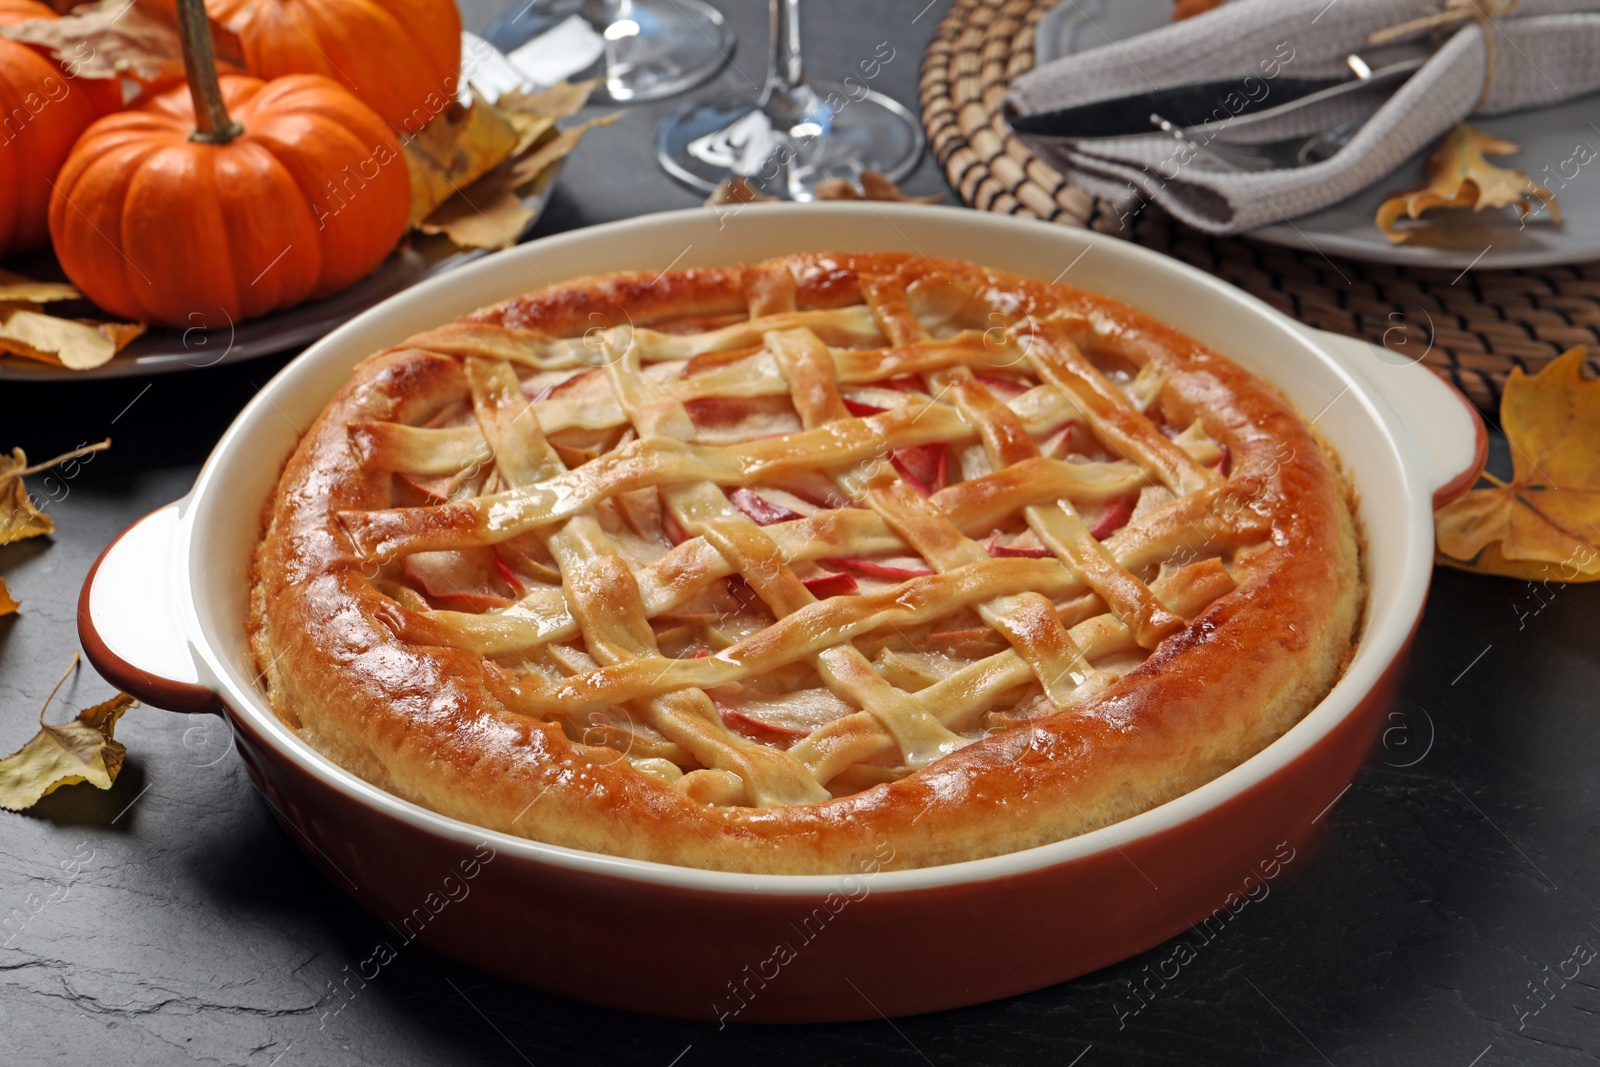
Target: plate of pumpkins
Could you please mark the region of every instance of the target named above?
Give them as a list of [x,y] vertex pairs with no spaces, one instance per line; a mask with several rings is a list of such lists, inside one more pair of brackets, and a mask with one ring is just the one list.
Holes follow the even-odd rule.
[[0,0],[0,379],[25,380],[136,375],[202,368],[278,352],[306,343],[395,292],[520,239],[540,214],[563,158],[590,124],[561,130],[556,123],[584,107],[590,86],[566,84],[543,90],[507,79],[502,55],[463,30],[454,0],[112,0],[61,12],[35,0]]

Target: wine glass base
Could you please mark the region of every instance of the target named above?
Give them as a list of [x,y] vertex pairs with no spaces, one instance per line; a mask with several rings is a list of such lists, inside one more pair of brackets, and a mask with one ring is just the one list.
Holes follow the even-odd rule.
[[730,61],[736,40],[718,10],[701,0],[633,0],[626,5],[627,17],[599,29],[606,42],[604,93],[595,95],[619,103],[643,103],[681,93],[707,81]]
[[702,0],[630,0],[613,6],[617,16],[609,23],[596,13],[600,5],[581,4],[575,0],[544,0],[505,12],[483,32],[486,39],[516,63],[515,53],[578,14],[592,26],[574,67],[545,55],[541,70],[554,61],[555,71],[544,75],[547,81],[563,75],[571,80],[602,79],[589,102],[632,104],[653,101],[687,91],[712,78],[730,60],[737,41],[718,10]]
[[918,121],[903,105],[882,94],[828,82],[810,83],[814,101],[802,114],[778,119],[773,108],[763,111],[751,96],[730,94],[694,102],[666,119],[656,131],[656,154],[667,173],[692,188],[709,193],[729,177],[739,176],[763,194],[794,200],[814,200],[816,184],[829,177],[858,181],[862,172],[870,169],[897,181],[909,174],[920,160],[925,141]]

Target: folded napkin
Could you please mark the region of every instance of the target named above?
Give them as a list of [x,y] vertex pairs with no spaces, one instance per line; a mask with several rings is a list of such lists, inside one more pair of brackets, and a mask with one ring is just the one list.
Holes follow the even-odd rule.
[[[1237,233],[1321,209],[1373,184],[1469,114],[1498,114],[1557,102],[1600,89],[1600,0],[1522,0],[1487,27],[1472,18],[1403,33],[1396,41],[1443,40],[1436,53],[1387,100],[1341,99],[1248,132],[1248,140],[1262,142],[1323,131],[1366,111],[1372,115],[1348,144],[1326,161],[1298,168],[1258,171],[1238,170],[1159,131],[1146,135],[1062,142],[1023,137],[1077,187],[1108,201],[1124,215],[1150,199],[1195,228],[1218,234]],[[1238,77],[1241,95],[1259,99],[1276,77],[1337,77],[1348,72],[1347,55],[1381,56],[1383,49],[1368,42],[1371,34],[1441,13],[1441,0],[1236,0],[1204,15],[1051,62],[1014,81],[1006,104],[1018,114],[1049,111],[1159,88]],[[1230,140],[1225,116],[1201,129],[1195,140]],[[1478,10],[1496,10],[1491,0],[1476,0]]]

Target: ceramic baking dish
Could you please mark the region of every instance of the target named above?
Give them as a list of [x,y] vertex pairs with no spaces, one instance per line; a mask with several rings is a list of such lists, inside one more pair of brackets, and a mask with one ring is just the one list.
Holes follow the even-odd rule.
[[[471,964],[544,989],[621,1009],[731,1021],[838,1020],[931,1011],[1019,993],[1083,974],[1156,945],[1250,893],[1302,847],[1351,780],[1371,744],[1421,612],[1432,569],[1434,503],[1472,484],[1486,451],[1483,425],[1461,396],[1405,356],[1306,330],[1219,279],[1131,244],[1093,233],[947,207],[816,203],[673,212],[564,234],[498,254],[385,301],[312,346],[264,387],[221,438],[189,495],[139,521],[109,546],[88,576],[79,605],[79,629],[87,656],[113,684],[159,708],[227,715],[250,773],[314,864],[396,930]],[[902,251],[961,258],[1105,293],[1167,321],[1278,385],[1339,451],[1357,486],[1370,594],[1359,650],[1333,691],[1285,736],[1236,768],[1183,797],[1092,834],[999,857],[905,872],[867,869],[845,876],[755,876],[681,868],[552,847],[457,822],[383,792],[323,757],[286,728],[265,704],[245,638],[248,570],[264,506],[296,441],[363,356],[467,311],[560,280],[591,273],[734,263],[802,250]]]

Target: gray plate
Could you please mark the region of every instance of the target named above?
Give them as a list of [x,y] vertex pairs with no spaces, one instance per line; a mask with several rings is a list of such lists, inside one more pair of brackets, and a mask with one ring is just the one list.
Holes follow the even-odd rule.
[[[443,238],[411,234],[367,278],[324,300],[305,303],[221,330],[152,328],[104,365],[88,370],[71,370],[20,357],[0,354],[0,380],[39,381],[115,378],[185,371],[248,360],[303,346],[320,337],[367,308],[404,289],[485,255],[485,249],[458,249]],[[534,213],[524,230],[524,236],[542,214],[564,161],[559,161],[543,173],[523,204]]]
[[[1389,193],[1419,185],[1423,179],[1423,152],[1412,157],[1379,183],[1323,210],[1248,232],[1248,236],[1271,243],[1368,261],[1453,269],[1543,266],[1600,259],[1600,106],[1600,95],[1590,95],[1540,109],[1473,121],[1474,126],[1519,145],[1523,151],[1504,160],[1555,191],[1564,221],[1557,227],[1542,209],[1523,227],[1510,208],[1475,213],[1465,209],[1429,215],[1450,225],[1433,227],[1427,243],[1390,244],[1373,222],[1377,208]],[[1171,0],[1068,0],[1044,15],[1037,30],[1036,60],[1038,64],[1156,29],[1170,21]],[[1586,166],[1576,162],[1587,155],[1592,159]]]

